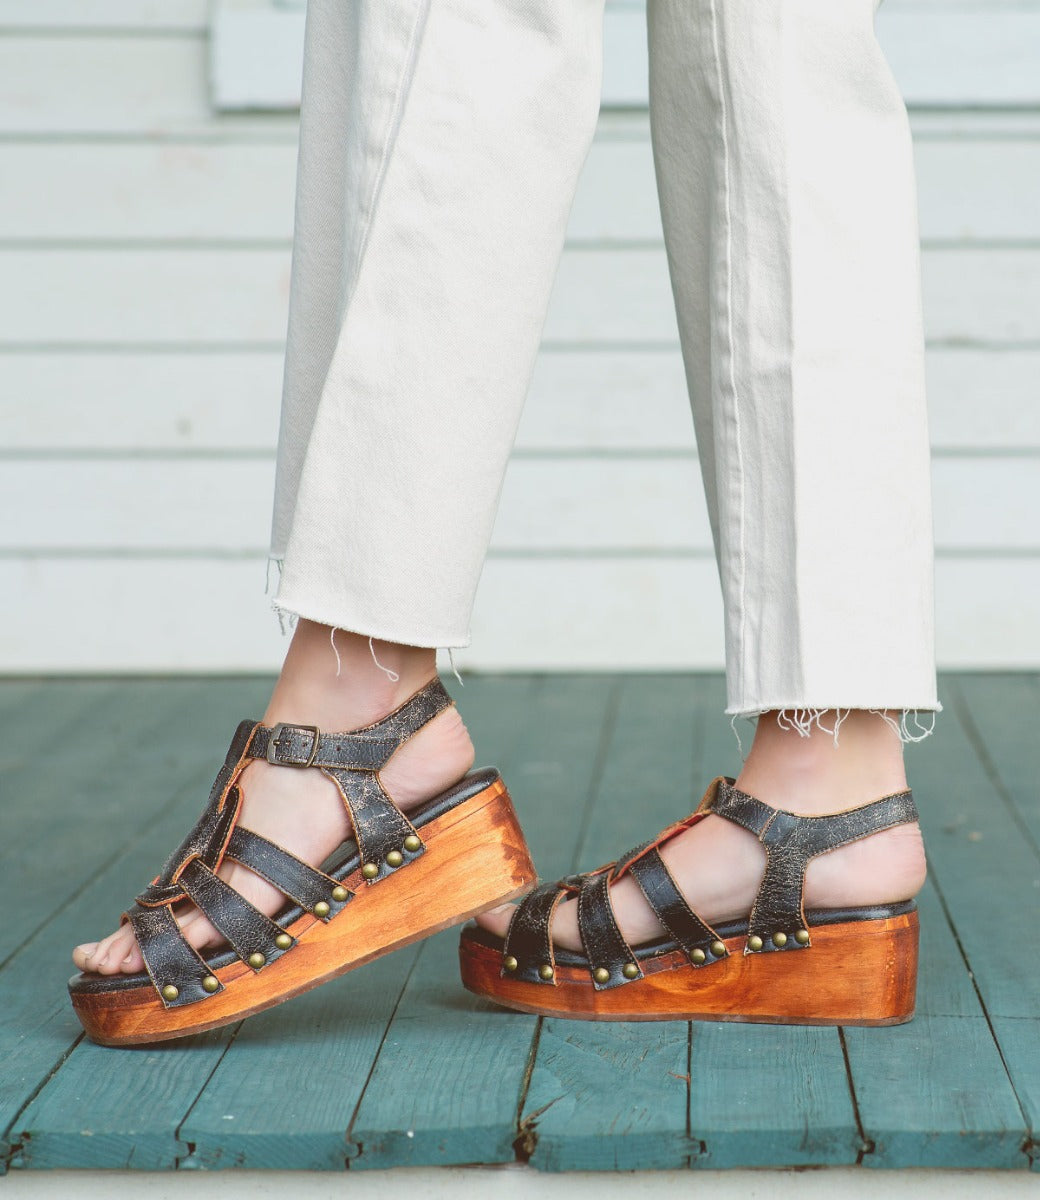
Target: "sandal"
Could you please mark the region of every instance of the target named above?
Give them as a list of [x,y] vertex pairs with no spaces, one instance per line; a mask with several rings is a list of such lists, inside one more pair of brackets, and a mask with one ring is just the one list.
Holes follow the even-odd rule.
[[[78,974],[69,983],[73,1006],[89,1037],[105,1046],[158,1042],[222,1026],[282,1002],[392,950],[428,936],[529,890],[536,876],[505,785],[494,769],[477,770],[405,817],[382,788],[379,773],[398,748],[453,702],[436,679],[378,723],[347,733],[323,733],[314,727],[282,724],[269,728],[249,720],[240,724],[200,820],[123,919],[133,926],[147,972],[133,975]],[[238,823],[242,797],[238,779],[251,760],[260,758],[285,767],[319,770],[338,785],[355,834],[318,870]],[[289,903],[271,919],[253,906],[216,874],[225,857],[243,865],[284,891]],[[199,953],[180,934],[174,910],[186,902],[198,907],[224,937],[227,946]]]
[[[714,1020],[823,1025],[887,1025],[908,1022],[914,1011],[918,949],[918,918],[915,901],[851,909],[803,910],[805,868],[814,857],[897,825],[919,819],[910,790],[835,815],[808,817],[774,809],[736,788],[732,779],[718,778],[710,786],[697,810],[650,841],[600,869],[539,886],[515,909],[505,940],[472,924],[463,930],[460,951],[463,984],[472,992],[510,1008],[541,1015],[593,1020]],[[749,918],[709,927],[688,906],[658,851],[661,845],[713,812],[750,830],[764,846],[767,862],[760,888]],[[610,885],[630,873],[669,936],[631,948],[620,934],[611,908]],[[576,897],[583,954],[553,947],[552,916],[562,898]]]

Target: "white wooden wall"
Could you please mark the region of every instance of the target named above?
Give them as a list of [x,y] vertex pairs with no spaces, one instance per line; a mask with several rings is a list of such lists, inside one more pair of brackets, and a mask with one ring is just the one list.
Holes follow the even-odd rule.
[[[275,667],[285,646],[263,592],[289,263],[296,125],[293,114],[215,113],[210,106],[208,4],[199,0],[0,0],[0,596],[0,668],[19,671],[248,670]],[[609,25],[608,98],[628,105],[607,110],[578,196],[536,378],[509,476],[465,665],[484,668],[718,667],[721,663],[720,605],[679,361],[648,146],[638,7],[617,3]],[[888,0],[881,31],[913,109],[919,173],[936,501],[939,654],[944,666],[1040,666],[1040,1]]]

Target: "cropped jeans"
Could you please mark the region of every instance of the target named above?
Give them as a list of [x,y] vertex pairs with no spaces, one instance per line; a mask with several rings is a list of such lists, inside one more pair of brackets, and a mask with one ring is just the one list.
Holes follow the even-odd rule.
[[[905,108],[873,32],[875,0],[649,0],[651,131],[671,279],[724,603],[729,713],[785,710],[797,724],[840,709],[935,710],[931,519],[916,211],[911,144]],[[469,620],[515,430],[534,364],[576,183],[596,125],[601,87],[603,0],[309,0],[290,316],[271,553],[283,566],[276,604],[283,611],[364,635],[420,646],[466,646]]]

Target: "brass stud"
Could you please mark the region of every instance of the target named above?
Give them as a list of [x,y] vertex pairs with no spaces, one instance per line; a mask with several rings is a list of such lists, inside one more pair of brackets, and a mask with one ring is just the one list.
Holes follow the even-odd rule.
[[704,949],[696,948],[691,952],[690,957],[692,962],[698,965],[703,964],[706,960],[706,955]]
[[283,932],[277,935],[275,939],[275,946],[280,950],[285,950],[290,948],[293,943],[292,937],[288,934]]
[[757,935],[753,935],[748,938],[747,947],[753,952],[761,951],[763,947],[763,941],[761,937]]
[[506,955],[503,960],[503,967],[506,972],[515,972],[518,968],[518,961],[513,955]]
[[329,915],[330,911],[330,905],[325,901],[320,901],[315,903],[312,910],[315,916],[323,919]]
[[547,981],[553,979],[554,975],[554,969],[550,963],[544,963],[539,968],[539,975],[541,979]]
[[788,939],[786,933],[779,931],[772,935],[773,944],[779,948],[782,948],[786,946]]
[[202,983],[203,990],[210,994],[217,992],[220,988],[220,984],[217,978],[212,975],[208,975],[203,978]]
[[403,861],[403,854],[398,850],[391,850],[386,856],[386,863],[392,868],[399,867]]
[[725,957],[727,953],[725,945],[721,940],[717,940],[712,943],[710,948],[713,956],[717,958]]
[[416,834],[409,834],[404,841],[404,848],[410,852],[414,852],[420,849],[422,845],[421,840]]
[[379,874],[379,869],[378,865],[372,862],[367,862],[362,868],[362,874],[365,879],[371,880],[376,878]]
[[248,965],[254,969],[258,969],[264,966],[266,962],[265,956],[259,952],[254,952],[248,956],[247,961]]
[[804,929],[800,929],[795,932],[795,939],[798,944],[802,946],[808,945],[810,941],[810,936],[808,931]]
[[349,893],[347,888],[342,885],[338,885],[332,889],[332,899],[337,902],[342,902],[348,899]]
[[631,962],[625,964],[622,969],[622,973],[626,979],[634,979],[640,975],[640,969],[637,964]]
[[609,981],[610,977],[610,973],[608,969],[602,967],[598,967],[593,972],[593,977],[596,983],[603,984]]
[[169,1002],[176,1000],[179,996],[179,989],[174,985],[170,984],[164,986],[161,991],[163,999]]

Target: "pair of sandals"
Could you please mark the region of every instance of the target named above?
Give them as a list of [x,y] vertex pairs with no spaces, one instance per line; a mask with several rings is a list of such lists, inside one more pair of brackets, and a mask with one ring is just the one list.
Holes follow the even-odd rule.
[[[378,772],[405,742],[453,702],[436,679],[382,721],[353,732],[327,733],[310,726],[241,722],[200,819],[127,913],[147,970],[135,975],[78,974],[68,984],[73,1006],[90,1039],[109,1046],[151,1043],[203,1032],[264,1010],[389,952],[522,896],[504,940],[473,924],[463,929],[459,951],[465,987],[508,1008],[538,1014],[597,1020],[707,1019],[782,1023],[884,1025],[904,1022],[914,1014],[919,920],[913,900],[874,908],[804,911],[804,874],[811,858],[918,817],[909,790],[832,816],[804,817],[767,806],[721,777],[712,783],[696,812],[599,870],[536,886],[537,876],[505,785],[494,769],[476,770],[405,817],[383,789]],[[287,768],[319,770],[338,786],[355,833],[319,870],[240,824],[242,771],[258,757]],[[666,867],[659,848],[712,812],[755,834],[766,852],[766,869],[748,918],[711,927],[691,909]],[[636,880],[667,936],[633,948],[621,935],[611,907],[610,886],[627,874]],[[259,911],[217,874],[227,858],[267,879],[287,897],[273,918]],[[196,905],[226,940],[226,947],[200,954],[183,939],[175,913],[184,904]],[[558,903],[576,896],[583,953],[554,947],[551,922]]]

